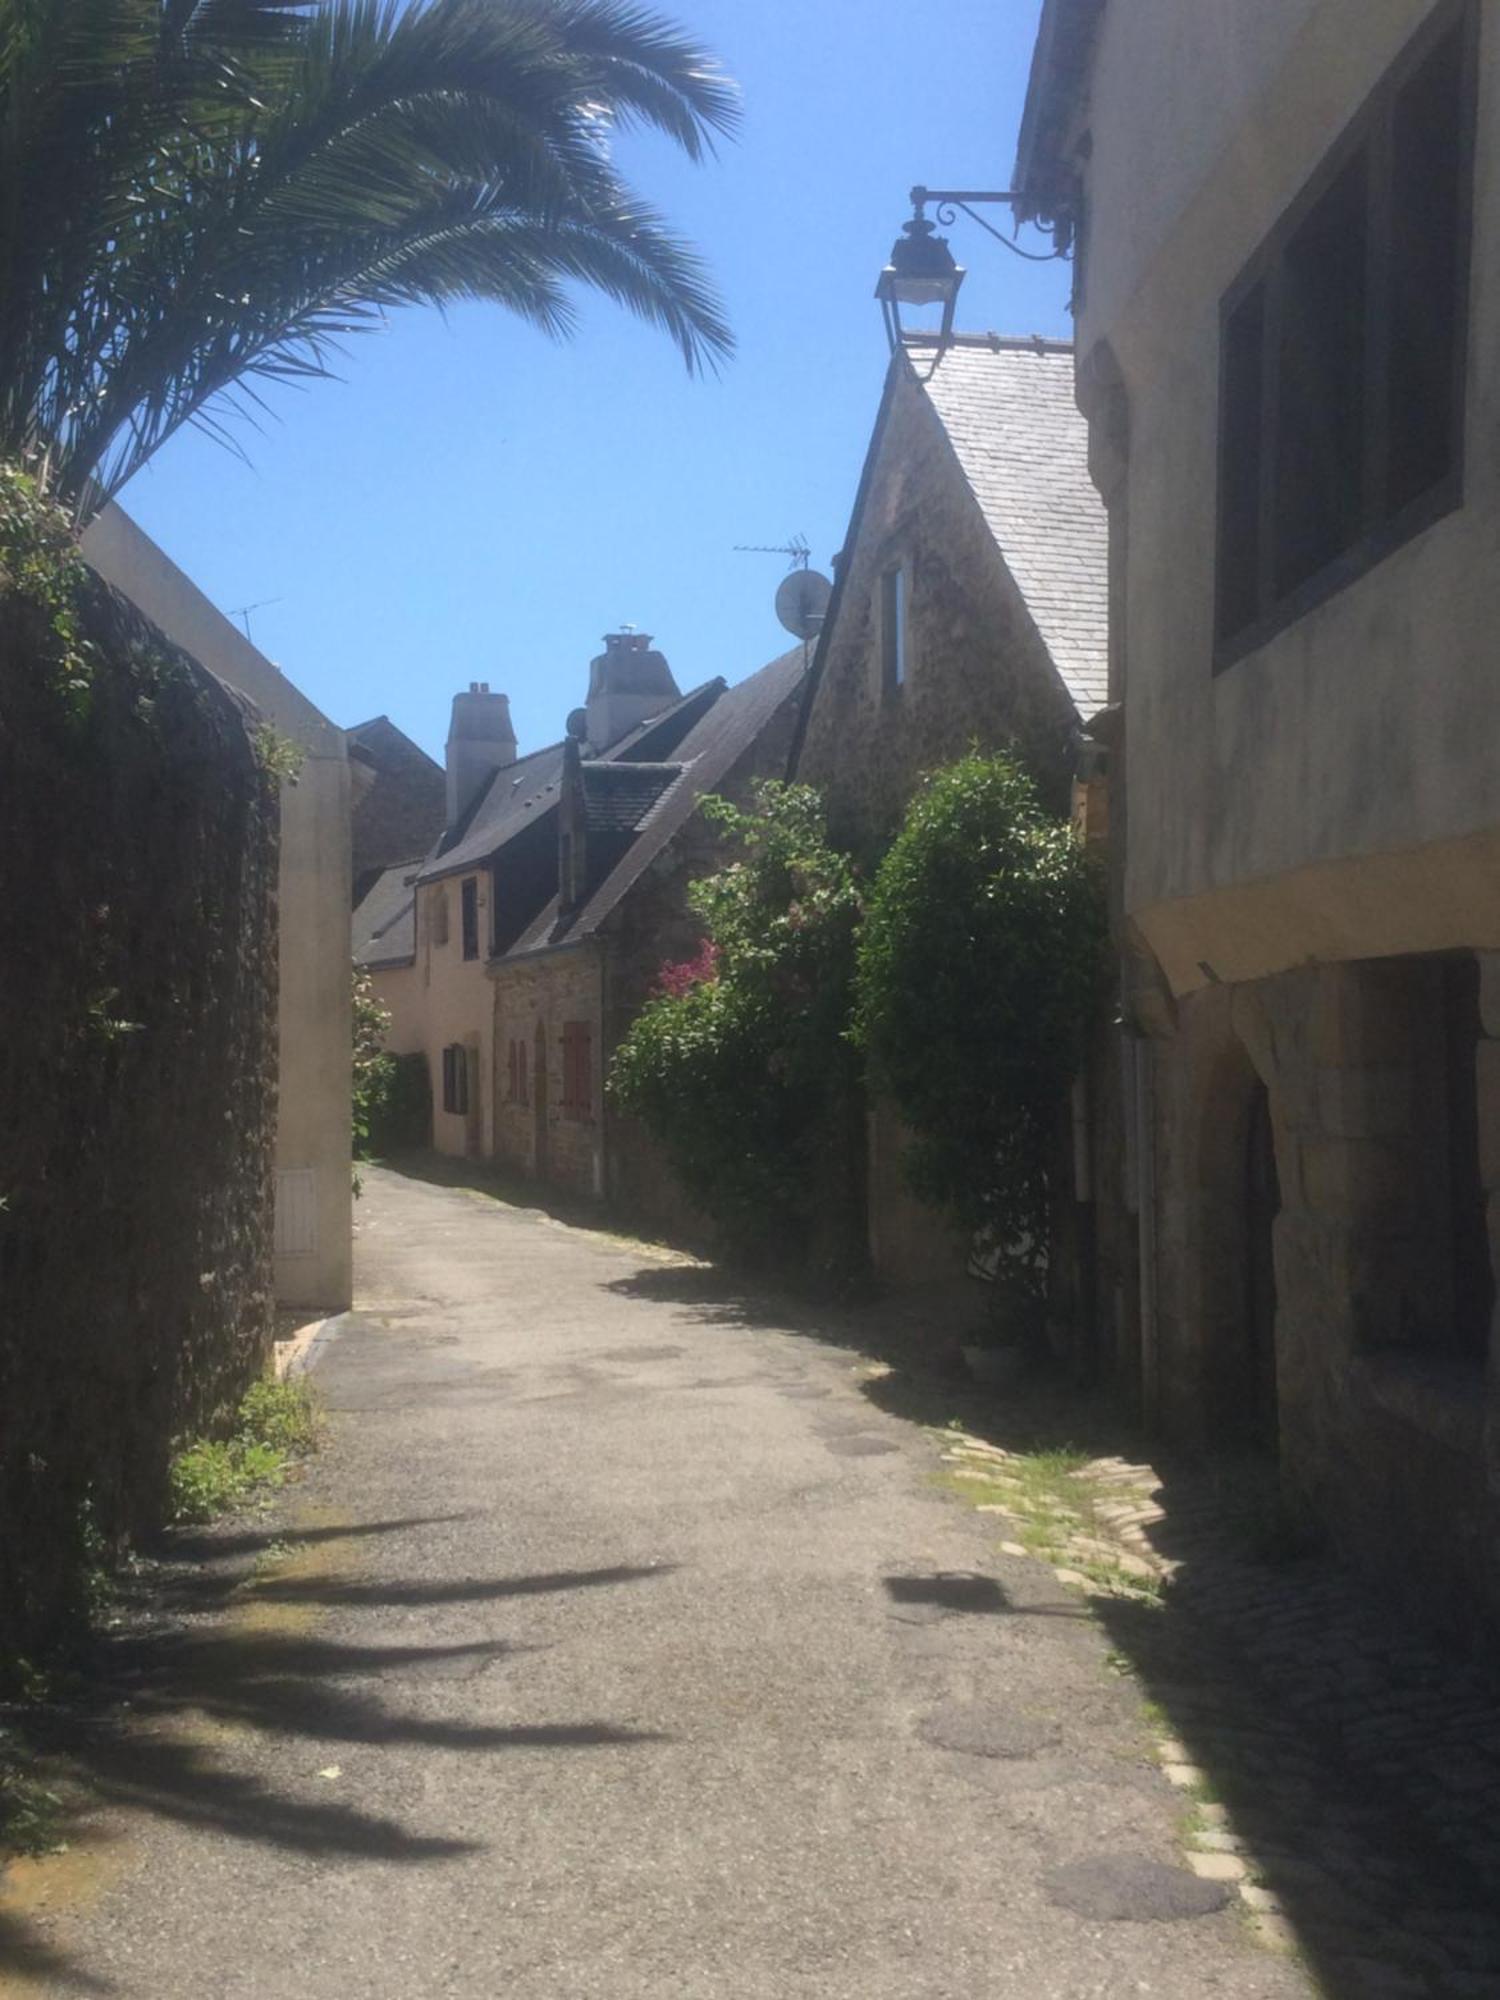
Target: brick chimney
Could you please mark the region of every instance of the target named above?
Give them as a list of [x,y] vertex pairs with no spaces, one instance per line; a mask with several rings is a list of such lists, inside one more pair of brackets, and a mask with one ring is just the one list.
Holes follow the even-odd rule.
[[473,682],[467,692],[455,694],[445,756],[447,829],[451,833],[496,771],[516,761],[517,743],[510,717],[508,696],[491,692],[488,683]]
[[605,635],[605,652],[592,661],[586,711],[588,745],[597,753],[603,752],[640,724],[680,700],[680,691],[663,654],[652,649],[651,636],[631,629]]

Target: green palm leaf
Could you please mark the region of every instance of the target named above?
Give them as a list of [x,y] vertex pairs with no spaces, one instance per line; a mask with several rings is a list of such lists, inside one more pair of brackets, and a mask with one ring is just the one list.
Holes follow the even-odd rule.
[[691,38],[632,0],[74,0],[0,0],[0,453],[28,456],[81,511],[102,503],[185,422],[226,437],[225,416],[260,401],[255,381],[302,380],[328,373],[344,341],[396,307],[477,300],[501,306],[558,338],[572,326],[571,287],[589,286],[670,336],[690,370],[715,365],[733,340],[702,261],[620,177],[609,149],[615,132],[649,126],[698,160],[736,123],[734,88]]

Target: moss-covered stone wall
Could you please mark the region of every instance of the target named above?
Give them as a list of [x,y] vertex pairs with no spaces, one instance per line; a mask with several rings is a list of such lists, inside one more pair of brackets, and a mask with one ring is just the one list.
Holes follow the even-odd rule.
[[[237,698],[102,585],[74,571],[50,603],[12,550],[0,553],[0,1356],[0,1648],[31,1650],[57,1637],[76,1613],[81,1577],[110,1548],[158,1520],[173,1438],[210,1427],[265,1361],[271,1330],[271,1235],[275,1068],[277,798],[253,746],[254,717]],[[73,628],[60,658],[58,608]]]

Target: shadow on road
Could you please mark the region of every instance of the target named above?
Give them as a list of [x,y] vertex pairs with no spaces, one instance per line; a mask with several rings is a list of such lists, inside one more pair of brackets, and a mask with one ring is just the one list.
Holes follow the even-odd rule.
[[[640,1269],[606,1284],[615,1297],[678,1305],[697,1327],[791,1334],[880,1362],[858,1386],[883,1412],[926,1427],[953,1424],[1009,1453],[1054,1453],[1139,1467],[1151,1501],[1147,1544],[1173,1571],[1157,1603],[1104,1592],[1074,1598],[1075,1616],[1094,1618],[1109,1637],[1111,1666],[1136,1680],[1179,1768],[1187,1820],[1201,1849],[1242,1861],[1267,1935],[1299,1948],[1326,2000],[1369,2000],[1372,1994],[1450,1996],[1500,1994],[1500,1678],[1398,1625],[1377,1590],[1291,1530],[1280,1504],[1275,1463],[1246,1456],[1162,1459],[1107,1401],[1045,1376],[1004,1397],[981,1389],[953,1366],[953,1302],[928,1312],[910,1300],[818,1309],[705,1267]],[[993,1579],[886,1577],[885,1588],[896,1602],[991,1614],[1012,1608]]]
[[[303,1628],[313,1608],[479,1604],[635,1582],[668,1573],[665,1565],[427,1581],[346,1577],[319,1565],[318,1545],[390,1534],[426,1522],[413,1518],[335,1528],[205,1531],[170,1537],[160,1558],[136,1585],[123,1632],[104,1644],[94,1665],[90,1699],[75,1707],[22,1706],[6,1711],[5,1723],[59,1781],[74,1810],[67,1836],[88,1838],[111,1808],[313,1857],[405,1864],[437,1864],[480,1850],[482,1842],[414,1828],[383,1806],[381,1765],[364,1760],[365,1803],[340,1794],[353,1784],[329,1758],[336,1746],[407,1747],[472,1756],[515,1751],[633,1748],[667,1740],[661,1733],[593,1718],[526,1723],[450,1719],[402,1692],[433,1681],[475,1682],[547,1648],[502,1638],[410,1645],[327,1638]],[[0,1965],[62,1991],[108,1992],[109,1984],[75,1969],[23,1915],[0,1904]],[[278,1558],[293,1548],[286,1576],[255,1565],[274,1542]],[[313,1552],[311,1574],[296,1574],[297,1550]],[[187,1602],[196,1616],[171,1618]]]

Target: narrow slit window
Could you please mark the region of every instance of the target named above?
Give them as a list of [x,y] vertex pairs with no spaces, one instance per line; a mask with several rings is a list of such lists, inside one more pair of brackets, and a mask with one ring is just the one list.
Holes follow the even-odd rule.
[[907,619],[908,613],[906,575],[904,568],[899,566],[884,571],[881,586],[881,632],[883,683],[888,696],[905,685],[907,675]]

